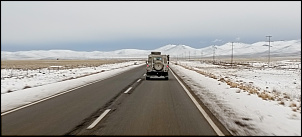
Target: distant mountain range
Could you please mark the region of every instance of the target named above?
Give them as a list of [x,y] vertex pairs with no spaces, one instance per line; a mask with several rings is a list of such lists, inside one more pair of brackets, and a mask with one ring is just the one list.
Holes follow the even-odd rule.
[[[148,54],[152,51],[159,51],[163,54],[167,54],[175,58],[189,58],[212,57],[213,55],[218,56],[230,56],[232,53],[232,43],[225,43],[224,45],[216,46],[212,45],[204,48],[198,49],[193,48],[189,46],[183,45],[168,45],[152,50],[125,49],[107,52],[99,51],[86,52],[82,51],[60,50],[41,50],[25,51],[11,52],[5,51],[1,51],[1,60],[13,60],[36,59],[100,59],[123,58],[146,58]],[[233,56],[252,57],[261,57],[268,56],[269,50],[268,42],[258,42],[253,44],[237,43],[233,43]],[[296,56],[301,57],[301,40],[290,40],[286,41],[275,41],[270,43],[270,55],[273,56],[287,57],[288,56]]]

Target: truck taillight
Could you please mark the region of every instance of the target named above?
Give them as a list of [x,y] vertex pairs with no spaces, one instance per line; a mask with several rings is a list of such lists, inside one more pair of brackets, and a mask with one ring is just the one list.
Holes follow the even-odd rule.
[[149,65],[146,66],[149,67]]

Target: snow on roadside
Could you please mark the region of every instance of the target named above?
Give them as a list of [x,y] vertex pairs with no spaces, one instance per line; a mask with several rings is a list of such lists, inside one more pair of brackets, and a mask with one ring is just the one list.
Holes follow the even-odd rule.
[[[287,106],[290,100],[284,99],[286,103],[283,105],[276,101],[267,99],[263,99],[256,94],[244,91],[236,87],[233,88],[220,78],[230,77],[235,74],[232,72],[239,72],[231,69],[226,70],[220,69],[210,64],[205,64],[201,67],[198,62],[178,62],[178,66],[171,63],[171,67],[190,87],[212,112],[228,129],[233,135],[297,135],[301,136],[301,93],[291,99],[296,102],[296,107]],[[261,76],[270,76],[271,74],[266,72],[254,71],[254,74]],[[247,78],[240,81],[242,82],[246,80],[254,80],[248,78],[249,74],[243,73],[242,78]],[[279,79],[272,78],[270,84],[275,85]],[[284,77],[290,77],[292,76],[284,75]],[[202,70],[207,73],[201,73]],[[293,109],[299,109],[299,110],[293,111]],[[297,86],[299,84],[297,79]],[[212,74],[214,75],[207,75]]]
[[31,70],[13,69],[1,69],[1,94],[5,94],[4,93],[17,91],[26,88],[28,88],[40,86],[57,82],[73,79],[93,74],[99,73],[110,70],[117,69],[124,67],[126,67],[135,63],[131,61],[131,62],[118,63],[110,64],[104,64],[99,66],[93,67],[86,67],[84,66],[76,68],[68,69],[60,68],[63,66],[50,66],[49,68],[35,69]]

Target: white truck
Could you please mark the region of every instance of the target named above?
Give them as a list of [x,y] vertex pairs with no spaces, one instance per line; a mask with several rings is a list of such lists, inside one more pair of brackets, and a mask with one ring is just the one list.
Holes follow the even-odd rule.
[[157,77],[165,76],[163,77],[167,80],[169,79],[168,75],[169,67],[169,55],[161,55],[161,52],[150,52],[152,53],[148,55],[148,59],[146,63],[147,64],[146,71],[147,69],[146,76],[146,80],[148,80],[152,77],[150,76],[159,76]]

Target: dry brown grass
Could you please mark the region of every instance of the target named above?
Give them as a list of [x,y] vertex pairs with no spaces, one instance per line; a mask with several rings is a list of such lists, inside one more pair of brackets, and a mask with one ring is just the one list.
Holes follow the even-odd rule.
[[[246,57],[248,58],[240,57],[234,57],[233,59],[233,63],[248,62],[252,61],[253,63],[254,61],[261,62],[267,62],[268,60],[268,58],[266,57]],[[274,61],[289,60],[294,60],[301,61],[301,57],[271,57],[270,61]],[[222,61],[225,62],[231,62],[231,58],[229,57],[221,57],[217,56],[216,58],[215,56],[215,61],[218,62]],[[205,61],[211,62],[213,61],[212,57],[206,57],[202,59]],[[201,60],[199,59],[194,59],[197,60]],[[192,60],[194,60],[193,58]]]
[[275,97],[272,96],[265,92],[260,92],[262,93],[258,94],[258,97],[262,98],[264,100],[275,100]]
[[238,84],[235,82],[227,81],[227,85],[231,86],[229,87],[232,88],[237,88]]
[[254,89],[255,88],[251,88],[248,90],[250,94],[259,94],[258,90]]
[[62,66],[65,68],[73,68],[85,66],[86,67],[94,67],[99,66],[105,64],[120,63],[126,61],[124,60],[1,60],[1,69],[34,69],[47,68],[50,66]]
[[290,107],[297,107],[296,103],[292,102],[290,105]]

